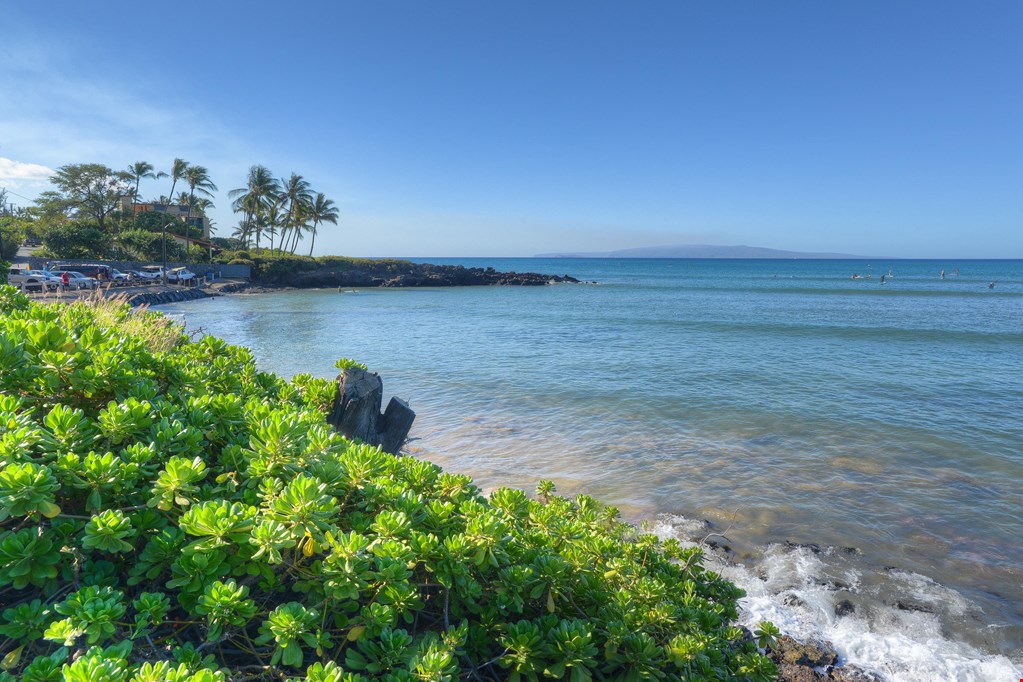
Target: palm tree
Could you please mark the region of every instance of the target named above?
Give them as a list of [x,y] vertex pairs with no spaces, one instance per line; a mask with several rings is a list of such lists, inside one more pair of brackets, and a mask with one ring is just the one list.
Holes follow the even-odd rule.
[[134,184],[134,188],[132,192],[132,210],[134,221],[137,227],[137,215],[135,210],[138,200],[140,183],[141,179],[160,179],[168,176],[167,174],[161,171],[155,174],[153,165],[144,161],[140,161],[130,165],[125,174]]
[[212,191],[217,191],[217,187],[212,181],[209,176],[208,170],[204,167],[196,165],[189,166],[185,174],[185,179],[190,189],[187,215],[186,222],[191,218],[191,212],[195,199],[195,194],[197,191],[201,194],[207,197],[212,197]]
[[[289,205],[284,221],[284,230],[294,229],[298,231],[298,225],[296,219],[301,204],[311,201],[312,195],[309,183],[299,175],[292,173],[290,178],[286,181],[282,180],[281,198]],[[285,241],[283,235],[279,247],[279,251],[283,250]]]
[[229,197],[233,200],[232,209],[236,212],[242,212],[245,217],[245,221],[250,225],[250,230],[254,232],[256,241],[255,245],[258,249],[261,229],[260,220],[271,202],[280,194],[280,185],[265,166],[255,165],[250,168],[245,187],[234,189],[229,192]]
[[338,210],[333,200],[327,199],[323,193],[317,193],[314,200],[309,208],[309,217],[312,221],[312,225],[311,230],[312,238],[309,257],[312,257],[318,225],[322,222],[337,225],[339,214]]
[[270,239],[270,251],[272,252],[274,248],[274,238],[279,232],[283,242],[283,221],[282,210],[284,202],[282,195],[278,195],[269,204],[263,212],[264,224]]
[[170,174],[163,174],[164,177],[172,177],[172,185],[171,190],[168,196],[172,202],[173,200],[175,187],[177,182],[185,178],[189,166],[188,162],[176,157],[172,165],[172,170]]
[[296,208],[292,219],[293,229],[293,234],[289,251],[294,255],[300,239],[303,238],[305,232],[309,231],[312,228],[308,221],[311,220],[312,196],[299,202]]
[[207,216],[209,210],[216,207],[211,198],[200,197],[196,199],[195,202],[196,207],[204,217]]
[[250,221],[243,218],[231,233],[231,237],[237,239],[242,242],[247,249],[248,246],[252,230]]

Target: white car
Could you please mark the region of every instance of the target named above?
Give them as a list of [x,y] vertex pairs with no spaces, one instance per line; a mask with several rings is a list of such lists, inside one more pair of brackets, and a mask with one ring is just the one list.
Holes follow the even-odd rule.
[[59,288],[59,283],[54,283],[47,273],[40,271],[30,270],[22,268],[11,268],[8,272],[8,284],[22,288],[26,291],[31,292],[35,291],[42,292],[47,290],[53,291]]
[[143,266],[139,271],[139,275],[142,279],[150,281],[163,280],[163,266],[151,265],[149,266]]
[[128,274],[123,273],[116,269],[111,268],[110,275],[111,282],[116,286],[126,285],[130,284],[130,278]]
[[171,269],[168,273],[167,278],[168,282],[172,282],[184,284],[191,283],[196,277],[196,275],[185,267]]

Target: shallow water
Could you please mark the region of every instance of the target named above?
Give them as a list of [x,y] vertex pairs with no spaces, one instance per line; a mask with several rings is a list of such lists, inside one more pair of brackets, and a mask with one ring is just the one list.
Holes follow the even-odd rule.
[[[452,470],[470,473],[483,486],[514,485],[532,489],[539,478],[552,478],[564,494],[586,492],[620,507],[630,520],[664,519],[666,514],[708,520],[727,533],[731,556],[754,573],[771,558],[771,543],[782,541],[857,548],[853,558],[866,620],[844,618],[836,636],[856,629],[883,634],[889,606],[918,589],[892,576],[916,575],[964,601],[944,597],[919,616],[928,635],[972,647],[964,659],[980,665],[986,655],[1023,661],[1023,419],[1023,261],[934,261],[430,260],[509,270],[568,274],[599,284],[416,290],[300,291],[223,298],[162,307],[184,315],[188,325],[252,348],[260,366],[287,376],[301,372],[333,377],[333,360],[345,355],[366,363],[384,378],[385,392],[407,399],[418,413],[410,449]],[[918,662],[911,669],[929,670],[910,646],[892,644]],[[981,667],[958,679],[991,679]],[[883,669],[892,679],[918,679],[890,669]]]

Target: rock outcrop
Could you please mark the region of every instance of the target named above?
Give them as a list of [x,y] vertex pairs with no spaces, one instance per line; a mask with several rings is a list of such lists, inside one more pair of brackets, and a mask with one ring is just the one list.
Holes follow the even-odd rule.
[[802,642],[783,634],[767,651],[767,655],[777,664],[779,672],[778,682],[884,682],[881,678],[854,665],[838,665],[839,657],[830,643],[810,640]]
[[144,305],[155,305],[179,302],[211,297],[216,295],[198,287],[177,289],[162,289],[158,291],[136,293],[127,298],[129,305],[134,307]]
[[341,270],[325,269],[301,272],[279,277],[272,283],[279,286],[290,286],[298,288],[319,288],[338,287],[347,288],[388,287],[438,287],[504,285],[523,286],[536,286],[560,283],[578,283],[578,280],[568,275],[549,275],[534,273],[500,272],[492,268],[469,268],[459,265],[441,265],[408,263],[398,270],[392,264],[388,267]]

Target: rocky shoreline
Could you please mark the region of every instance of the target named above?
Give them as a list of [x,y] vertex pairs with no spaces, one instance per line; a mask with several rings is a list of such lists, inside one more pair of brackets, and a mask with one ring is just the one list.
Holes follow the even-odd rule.
[[159,291],[137,293],[129,296],[127,300],[132,307],[144,305],[156,305],[174,303],[218,296],[221,294],[199,287],[169,289],[163,289]]
[[[570,275],[552,275],[528,272],[502,272],[491,268],[469,268],[459,265],[420,264],[403,261],[379,261],[377,265],[355,268],[326,268],[308,271],[298,270],[259,276],[251,280],[221,280],[195,287],[185,287],[170,285],[154,285],[124,289],[104,289],[101,296],[121,295],[132,306],[169,304],[236,293],[258,294],[289,289],[445,287],[468,286],[539,286],[581,282]],[[61,300],[76,300],[99,292],[65,292],[55,295]],[[54,294],[35,294],[41,298],[48,298]]]
[[484,268],[476,267],[470,268],[460,265],[441,265],[400,262],[400,268],[393,263],[381,263],[379,267],[362,267],[350,269],[332,268],[293,272],[274,276],[260,277],[253,282],[258,285],[303,288],[357,288],[384,287],[389,288],[412,287],[491,286],[537,286],[562,283],[579,283],[579,279],[566,275],[551,275],[535,273],[500,272],[491,267]]
[[855,665],[850,664],[838,665],[839,656],[830,643],[817,641],[800,642],[790,636],[782,635],[767,650],[767,655],[778,667],[778,682],[883,682],[882,678]]

